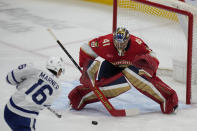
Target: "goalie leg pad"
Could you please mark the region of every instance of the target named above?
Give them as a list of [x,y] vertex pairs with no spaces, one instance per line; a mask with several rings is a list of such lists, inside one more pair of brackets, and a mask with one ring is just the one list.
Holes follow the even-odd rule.
[[[160,104],[161,110],[163,113],[167,113],[168,114],[173,112],[173,108],[178,105],[178,98],[175,91],[173,90],[156,76],[152,77],[150,77],[144,74],[141,77],[138,73],[140,72],[138,71],[136,71],[136,68],[130,67],[123,70],[123,73],[131,84],[138,90],[142,93],[150,98],[156,102]],[[134,68],[135,70],[133,70]]]
[[158,92],[161,92],[165,99],[166,100],[162,103],[160,103],[160,106],[163,113],[168,114],[173,113],[175,107],[176,108],[178,105],[178,97],[175,91],[166,84],[159,78],[156,76],[155,76],[151,78],[149,77],[146,78],[160,91]]
[[92,85],[94,88],[94,86],[98,87],[107,98],[112,98],[117,96],[129,90],[130,88],[129,84],[128,84],[126,79],[123,75],[120,69],[115,67],[110,63],[104,60],[103,58],[99,57],[94,60],[95,61],[90,61],[86,67],[84,69],[80,81],[82,84],[82,85],[77,87],[70,92],[69,95],[70,102],[73,108],[77,110],[79,110],[81,109],[87,104],[99,101],[99,100],[93,92],[89,87]]
[[[68,97],[70,101],[70,103],[73,109],[79,110],[83,109],[86,105],[91,103],[98,102],[99,100],[92,90],[88,87],[83,86],[85,85],[80,85],[75,88],[69,93]],[[95,85],[99,85],[99,88],[105,96],[109,99],[117,96],[127,91],[131,88],[127,82],[124,76],[122,74],[122,76],[112,82],[110,82],[109,84],[105,84],[107,83],[105,80],[100,81]]]
[[[137,70],[137,68],[130,67],[125,69],[124,68],[123,73],[124,75],[132,85],[142,93],[147,96],[149,97],[158,103],[160,103],[164,101],[165,101],[165,99],[160,92],[156,89],[154,85],[148,81],[143,77],[137,74],[140,72],[135,70]],[[134,71],[132,70],[135,69]]]
[[[84,96],[91,92],[91,89],[82,85],[80,85],[76,87],[69,93],[68,97],[70,101],[70,105],[71,105],[73,109],[78,110],[79,110],[83,109],[85,105],[86,105],[85,100],[82,100],[83,96]],[[95,97],[91,97],[90,95],[89,99],[95,99]]]

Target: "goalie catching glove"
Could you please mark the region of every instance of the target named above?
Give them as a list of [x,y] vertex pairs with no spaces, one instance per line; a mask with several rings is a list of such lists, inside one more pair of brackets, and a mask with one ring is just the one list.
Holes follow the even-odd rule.
[[137,67],[142,69],[147,72],[152,76],[155,75],[158,68],[159,62],[156,57],[154,57],[150,54],[146,54],[142,55],[137,55],[134,60],[133,65]]

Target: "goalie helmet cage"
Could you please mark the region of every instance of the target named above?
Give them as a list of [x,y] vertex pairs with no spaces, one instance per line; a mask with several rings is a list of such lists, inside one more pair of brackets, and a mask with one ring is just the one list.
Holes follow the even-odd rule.
[[[197,88],[196,86],[197,74],[197,62],[196,64],[197,58],[197,11],[196,7],[187,4],[183,2],[176,0],[113,0],[113,25],[112,29],[113,33],[116,30],[117,26],[126,26],[129,30],[130,32],[134,30],[133,27],[129,27],[129,26],[133,26],[139,23],[137,23],[129,25],[130,24],[129,20],[131,16],[135,16],[135,17],[139,15],[138,13],[143,14],[144,19],[141,19],[141,21],[146,21],[147,16],[151,16],[153,20],[154,18],[152,17],[160,17],[162,21],[166,21],[163,19],[168,19],[169,21],[173,21],[175,23],[180,23],[181,26],[185,32],[185,45],[180,45],[185,47],[186,48],[185,59],[185,67],[183,67],[185,71],[185,78],[186,86],[185,84],[186,90],[185,88],[186,100],[185,98],[186,104],[191,104],[191,101],[193,93],[191,93],[194,88]],[[184,17],[187,18],[185,23],[179,20]],[[148,45],[151,44],[151,40],[148,44]],[[131,13],[133,12],[137,13],[138,14]],[[120,18],[122,14],[123,18]],[[172,68],[172,71],[174,71],[174,68]],[[142,26],[144,25],[140,25],[138,26]],[[197,102],[196,100],[195,103]]]

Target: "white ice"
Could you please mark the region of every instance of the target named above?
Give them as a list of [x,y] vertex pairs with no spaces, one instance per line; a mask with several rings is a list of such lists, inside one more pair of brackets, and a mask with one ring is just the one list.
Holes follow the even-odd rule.
[[[53,108],[63,115],[63,117],[59,119],[47,109],[40,112],[36,125],[37,131],[77,131],[81,130],[88,131],[130,131],[167,131],[197,131],[197,104],[187,105],[184,103],[185,95],[182,91],[184,87],[183,84],[175,82],[167,77],[162,77],[163,80],[176,90],[179,96],[179,110],[177,114],[167,115],[162,114],[160,110],[159,105],[148,98],[137,92],[134,88],[126,93],[116,98],[110,100],[117,109],[130,108],[139,108],[141,113],[140,115],[129,117],[112,117],[109,114],[100,102],[88,105],[86,108],[80,111],[69,110],[67,94],[68,95],[69,91],[79,84],[78,80],[81,74],[57,44],[51,35],[47,32],[47,28],[51,29],[73,57],[78,63],[78,56],[79,48],[82,43],[86,42],[92,38],[112,32],[112,7],[98,4],[85,2],[80,0],[0,0],[0,63],[1,67],[0,72],[1,75],[0,80],[1,85],[0,88],[0,125],[1,131],[10,131],[9,127],[5,123],[3,116],[4,107],[11,95],[15,92],[15,88],[7,84],[5,80],[5,77],[8,72],[19,64],[29,62],[33,62],[39,66],[43,66],[46,59],[50,56],[56,55],[64,57],[67,63],[65,75],[61,79],[63,89],[61,95],[53,104]],[[139,29],[136,28],[132,33],[139,35],[145,30],[149,28],[155,28],[153,33],[158,33],[157,29],[159,25],[156,27],[153,26],[149,27],[143,26]],[[150,46],[157,50],[159,54],[166,51],[161,50],[166,48],[153,45]],[[160,56],[162,60],[161,66],[170,66],[164,63],[168,61],[161,54]],[[144,39],[148,40],[149,38],[154,40],[155,35],[149,34],[149,36],[144,36]],[[98,125],[91,125],[92,120],[98,121]],[[179,35],[174,35],[173,37],[178,37],[175,39],[179,39]]]

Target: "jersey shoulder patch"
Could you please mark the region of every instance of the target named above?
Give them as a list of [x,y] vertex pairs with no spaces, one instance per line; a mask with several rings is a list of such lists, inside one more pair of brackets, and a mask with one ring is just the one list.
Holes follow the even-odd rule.
[[144,42],[140,39],[138,38],[135,39],[136,43],[138,43],[140,45]]
[[109,35],[101,36],[99,37],[94,39],[89,42],[89,46],[92,48],[100,48],[111,45],[112,43],[113,38],[112,40],[113,37],[112,34],[107,34]]
[[99,45],[97,40],[92,40],[94,41],[90,41],[89,45],[91,46],[89,47],[94,47],[92,48],[97,47],[99,46]]

